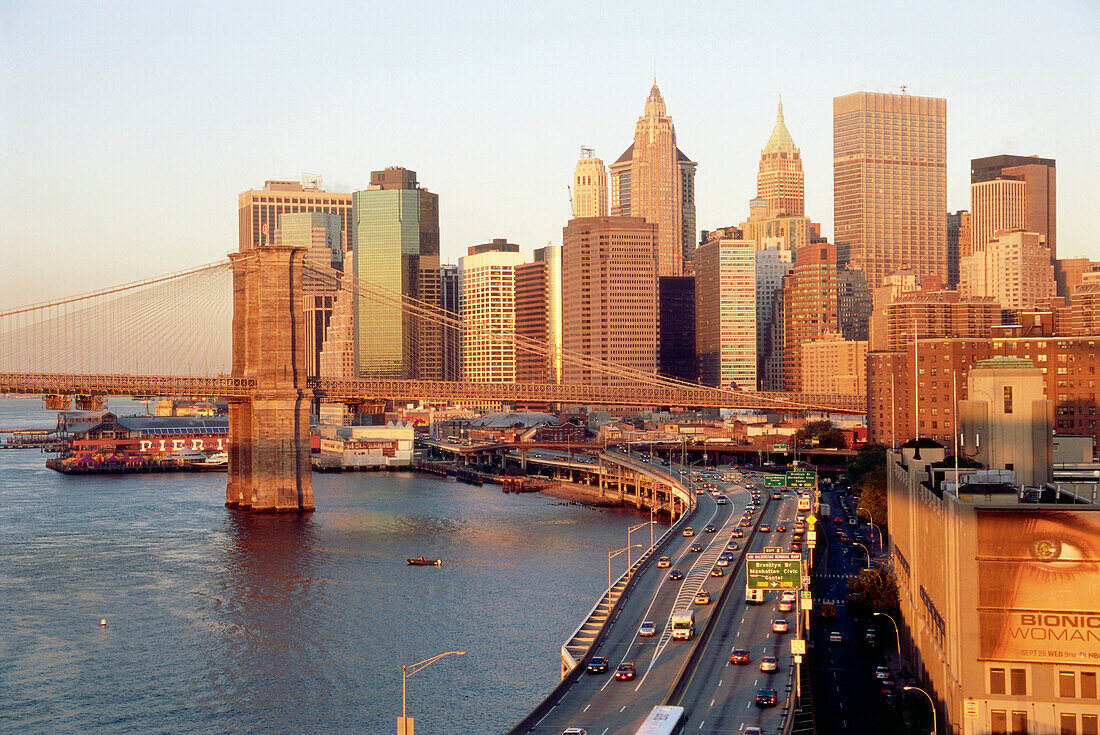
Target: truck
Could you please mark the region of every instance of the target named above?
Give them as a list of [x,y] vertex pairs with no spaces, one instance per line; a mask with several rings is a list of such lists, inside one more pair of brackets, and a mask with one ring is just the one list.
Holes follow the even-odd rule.
[[695,634],[695,620],[694,611],[690,610],[679,610],[672,613],[671,620],[672,638],[678,640],[689,640],[693,638]]
[[830,510],[831,510],[829,504],[821,503],[819,506],[819,515],[823,517],[827,517],[831,515]]
[[764,589],[746,587],[746,602],[753,604],[764,604]]

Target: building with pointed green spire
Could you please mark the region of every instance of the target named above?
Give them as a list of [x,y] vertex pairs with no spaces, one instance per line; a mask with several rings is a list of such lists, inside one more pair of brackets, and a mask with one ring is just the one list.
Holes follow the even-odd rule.
[[762,151],[758,172],[758,189],[757,196],[767,201],[769,216],[783,215],[800,216],[805,215],[804,192],[804,178],[800,150],[796,147],[784,120],[782,100],[779,100],[776,123],[766,145]]

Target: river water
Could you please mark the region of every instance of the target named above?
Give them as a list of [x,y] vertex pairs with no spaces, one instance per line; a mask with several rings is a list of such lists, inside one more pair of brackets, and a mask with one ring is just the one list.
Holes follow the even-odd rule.
[[[559,680],[559,647],[605,590],[608,546],[623,547],[634,515],[576,507],[539,495],[505,495],[492,485],[480,488],[409,473],[316,474],[313,479],[317,512],[301,517],[252,516],[224,508],[225,473],[75,477],[45,469],[45,455],[35,450],[2,450],[0,462],[0,731],[24,733],[394,733],[401,705],[401,667],[454,649],[469,655],[446,657],[408,679],[408,711],[420,733],[504,732],[540,701]],[[35,399],[0,399],[0,428],[52,426],[56,419]],[[405,558],[419,555],[446,560],[441,567],[408,567]],[[112,400],[111,409],[121,414],[144,412],[143,404]],[[615,558],[615,575],[625,567],[624,555]]]

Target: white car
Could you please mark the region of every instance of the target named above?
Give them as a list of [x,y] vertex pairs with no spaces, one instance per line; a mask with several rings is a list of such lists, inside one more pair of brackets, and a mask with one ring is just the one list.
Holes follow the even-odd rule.
[[638,632],[639,636],[646,637],[656,636],[657,630],[655,623],[651,621],[645,621],[641,623]]
[[794,606],[794,602],[789,600],[780,600],[778,604],[778,610],[781,612],[791,612]]
[[778,662],[776,657],[772,656],[766,656],[761,659],[760,666],[760,671],[765,672],[775,672],[778,668]]
[[777,619],[772,621],[772,628],[773,632],[778,633],[787,633],[789,630],[789,624],[787,620],[783,619]]
[[796,592],[792,590],[784,590],[781,594],[780,599],[784,601],[788,601],[792,602],[796,601],[797,597]]

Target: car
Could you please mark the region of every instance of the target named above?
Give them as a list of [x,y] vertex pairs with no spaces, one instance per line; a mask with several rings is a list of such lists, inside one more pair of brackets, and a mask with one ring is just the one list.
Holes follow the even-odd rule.
[[715,501],[717,505],[720,505],[727,504],[727,499],[723,496],[718,496]]
[[780,500],[782,497],[780,492],[775,492],[773,491],[771,498],[774,500]]
[[740,550],[740,544],[734,541],[729,542],[726,547],[729,551],[736,551]]
[[704,490],[702,489],[697,489],[696,488],[695,493],[697,496],[701,496],[705,494]]
[[618,680],[633,680],[635,677],[635,667],[633,662],[625,661],[616,668],[615,677]]
[[694,530],[692,526],[688,526],[684,528],[682,533],[684,537],[690,537],[694,536]]
[[790,544],[790,552],[793,553],[800,552],[803,550],[803,546],[801,542],[795,541]]
[[836,631],[834,630],[829,633],[828,639],[829,643],[838,644],[843,642],[843,637],[840,631]]
[[877,635],[876,631],[872,629],[868,629],[865,633],[865,640],[867,644],[873,646],[877,645]]
[[742,528],[735,528],[731,535],[731,538],[743,538],[744,534]]
[[793,590],[783,590],[780,596],[780,600],[789,601],[794,602],[797,598],[797,593]]
[[776,657],[772,656],[766,656],[761,659],[760,667],[760,671],[765,672],[775,672],[778,668],[778,661]]
[[776,527],[776,531],[779,532],[786,532],[787,530],[787,526],[782,524],[781,524]]
[[606,657],[600,656],[593,656],[589,661],[587,665],[587,671],[591,674],[607,673],[609,663]]
[[697,542],[690,545],[690,551],[697,553],[703,551],[703,545]]
[[753,726],[754,727],[746,727],[741,735],[763,735],[763,732],[761,728]]
[[713,523],[709,523],[703,529],[705,533],[712,533],[716,532],[717,528]]
[[666,556],[661,556],[657,562],[657,568],[669,568],[671,565],[671,561],[670,557]]
[[739,524],[740,527],[743,528],[751,527],[751,521],[747,520],[742,520]]
[[760,689],[756,695],[755,702],[758,707],[772,707],[777,705],[777,692],[773,689]]
[[885,680],[891,678],[891,672],[889,668],[885,666],[877,666],[874,672],[877,679],[881,680]]
[[750,661],[750,655],[747,649],[740,648],[735,648],[731,653],[729,661],[733,664],[748,664]]
[[563,735],[587,735],[587,731],[583,728],[571,728],[564,729]]
[[766,524],[760,526],[759,531],[763,533],[766,533],[771,531],[770,526]]
[[[716,562],[716,567],[728,567],[730,562],[730,558],[723,556],[718,557],[720,558]],[[719,574],[715,576],[720,576]]]
[[842,519],[838,516],[834,516],[831,521],[835,524],[840,524],[842,523]]
[[684,579],[684,574],[679,570],[674,569],[669,572],[668,579],[672,581],[679,581]]
[[772,631],[776,633],[784,633],[789,632],[789,624],[787,620],[783,619],[775,619],[772,623]]
[[897,688],[895,682],[892,680],[888,679],[880,682],[880,690],[883,695],[890,693],[897,693]]
[[715,566],[711,572],[711,577],[724,577],[724,572],[721,566]]
[[700,590],[696,595],[693,602],[697,605],[706,605],[710,604],[711,600],[709,592],[705,590]]
[[651,621],[643,621],[640,626],[638,632],[639,636],[646,637],[656,636],[657,630],[655,623]]
[[794,604],[792,601],[780,600],[778,604],[778,610],[781,612],[790,612],[793,610]]

